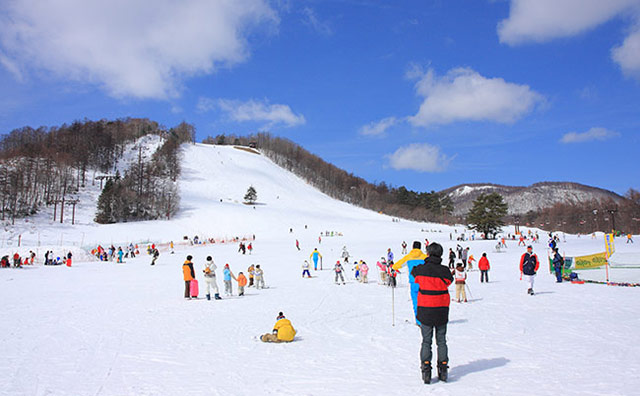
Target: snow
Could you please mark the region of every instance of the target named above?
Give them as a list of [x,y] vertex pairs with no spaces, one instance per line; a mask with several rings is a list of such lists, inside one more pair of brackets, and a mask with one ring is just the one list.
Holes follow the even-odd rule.
[[470,186],[466,185],[459,188],[452,192],[452,195],[458,197],[456,196],[461,196],[469,194],[475,191],[482,190],[493,189],[496,187],[490,186]]
[[[448,240],[462,232],[464,228],[402,221],[335,201],[263,157],[230,147],[187,145],[184,149],[181,213],[171,220],[99,226],[90,222],[89,207],[82,210],[79,226],[34,220],[34,232],[39,233],[41,246],[26,231],[21,249],[65,249],[84,245],[150,241],[180,243],[172,255],[164,247],[155,267],[146,252],[124,264],[77,259],[71,268],[36,265],[18,269],[0,269],[0,347],[4,369],[0,371],[0,395],[374,395],[395,394],[500,395],[533,394],[537,395],[634,394],[640,385],[640,347],[631,337],[640,326],[637,311],[640,289],[589,284],[556,283],[543,264],[536,279],[536,296],[528,296],[517,266],[523,249],[511,240],[503,253],[494,253],[495,241],[465,241],[476,260],[486,251],[492,266],[489,284],[480,284],[477,271],[469,272],[470,303],[452,303],[447,335],[451,370],[449,383],[422,384],[419,369],[420,330],[414,324],[406,273],[401,273],[395,295],[395,327],[392,323],[392,289],[377,284],[376,262],[390,247],[399,259],[402,241],[437,241],[447,250],[460,242]],[[245,297],[231,296],[220,301],[184,300],[181,264],[190,253],[203,296],[202,268],[207,255],[213,256],[218,266],[218,287],[223,290],[221,267],[227,262],[236,274],[255,262],[264,268],[267,290],[248,288]],[[330,268],[345,245],[355,259],[363,259],[370,265],[369,284],[356,283],[347,265],[348,284],[335,286]],[[271,330],[279,311],[283,311],[298,331],[295,342],[287,344],[264,344],[256,337]],[[182,235],[203,237],[256,236],[253,255],[239,255],[236,242],[192,246],[182,243]],[[603,239],[568,235],[559,248],[568,255],[603,252]],[[313,279],[301,279],[301,265],[316,246],[323,256],[323,271],[312,271]],[[259,192],[255,207],[241,203],[249,184]],[[616,250],[631,255],[640,250],[618,238]],[[545,243],[533,244],[542,261],[546,258]],[[317,238],[325,230],[342,232],[343,236]],[[0,250],[3,255],[16,250],[15,244]],[[300,241],[302,251],[295,249],[295,239]]]

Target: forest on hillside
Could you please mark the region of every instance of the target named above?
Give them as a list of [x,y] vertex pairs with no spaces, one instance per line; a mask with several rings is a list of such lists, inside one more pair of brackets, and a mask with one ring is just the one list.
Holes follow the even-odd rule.
[[230,145],[247,145],[254,143],[258,146],[262,153],[280,166],[297,175],[324,193],[334,198],[368,209],[384,213],[393,216],[422,221],[428,221],[445,223],[455,220],[451,214],[453,210],[453,205],[448,197],[436,192],[418,192],[409,190],[404,187],[392,187],[383,182],[376,184],[370,183],[325,161],[288,139],[273,136],[268,133],[259,133],[247,136],[226,135],[222,134],[204,139],[203,143],[207,144]]
[[[93,121],[88,120],[78,121],[57,127],[20,128],[0,137],[0,219],[15,221],[15,218],[35,214],[45,206],[69,204],[77,200],[77,192],[88,183],[95,183],[96,174],[105,176],[119,196],[107,192],[105,199],[101,199],[101,209],[96,220],[103,222],[111,222],[168,217],[177,211],[179,198],[175,182],[179,174],[178,149],[181,143],[195,140],[195,129],[185,122],[169,130],[149,119],[124,118],[112,121],[105,120]],[[114,168],[127,145],[148,134],[155,134],[164,138],[164,144],[153,157],[150,163],[133,167],[124,175],[115,175]]]

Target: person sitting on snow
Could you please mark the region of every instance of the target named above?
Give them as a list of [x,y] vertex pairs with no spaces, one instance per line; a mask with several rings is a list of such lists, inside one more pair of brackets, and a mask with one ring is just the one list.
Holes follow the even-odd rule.
[[296,333],[296,331],[289,320],[285,318],[283,312],[279,312],[279,314],[277,317],[277,321],[274,326],[272,333],[266,333],[259,338],[264,342],[273,342],[278,343],[285,342],[289,342],[293,341]]

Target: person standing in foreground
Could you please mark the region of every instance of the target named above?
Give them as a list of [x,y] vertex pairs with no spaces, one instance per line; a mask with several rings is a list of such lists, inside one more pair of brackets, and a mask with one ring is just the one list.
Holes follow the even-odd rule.
[[[399,271],[402,266],[406,263],[408,268],[409,277],[410,291],[414,309],[414,315],[417,315],[417,305],[419,285],[415,281],[414,277],[411,273],[414,267],[423,263],[427,255],[424,254],[421,249],[421,242],[417,241],[414,241],[412,250],[405,256],[393,265],[392,270]],[[416,324],[421,325],[418,321]]]
[[536,273],[539,268],[539,261],[536,254],[532,252],[532,247],[530,244],[527,248],[527,252],[522,255],[520,262],[520,268],[521,274],[525,275],[527,280],[529,283],[528,294],[534,295],[533,285]]
[[450,299],[448,288],[453,282],[453,277],[449,269],[445,266],[441,265],[443,249],[439,243],[431,243],[427,248],[427,256],[423,264],[417,265],[411,270],[411,274],[419,288],[418,301],[416,319],[420,324],[422,336],[422,345],[420,353],[422,377],[426,385],[431,382],[432,343],[434,328],[437,347],[438,363],[438,376],[441,381],[448,381],[448,348],[446,342],[446,335],[449,311]]
[[192,261],[192,256],[188,255],[183,265],[183,278],[185,282],[185,290],[184,297],[191,300],[190,289],[190,283],[195,277],[195,275]]

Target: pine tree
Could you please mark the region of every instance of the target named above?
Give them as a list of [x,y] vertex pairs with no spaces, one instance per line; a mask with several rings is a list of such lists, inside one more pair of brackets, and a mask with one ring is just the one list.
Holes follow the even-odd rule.
[[97,223],[104,224],[115,223],[112,211],[114,183],[112,179],[108,178],[101,194],[99,197],[97,207],[97,212],[95,220]]
[[471,228],[485,234],[486,238],[496,233],[503,224],[502,218],[507,215],[508,206],[503,200],[502,196],[496,192],[490,194],[482,194],[473,202],[473,206],[467,215],[467,222],[471,224]]
[[256,202],[257,198],[257,193],[254,187],[252,186],[250,186],[247,191],[247,192],[244,197],[245,203],[250,204],[252,204]]

